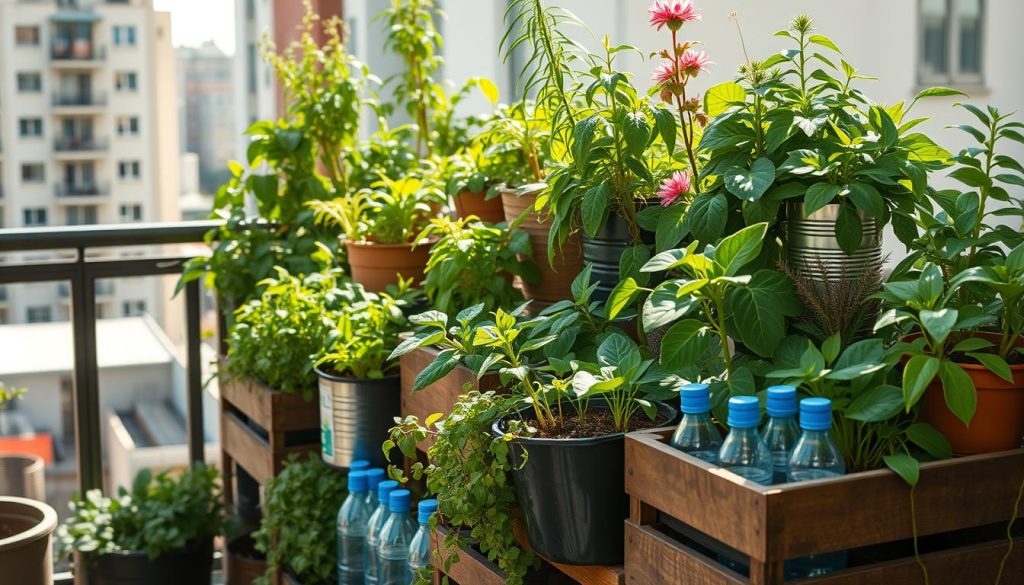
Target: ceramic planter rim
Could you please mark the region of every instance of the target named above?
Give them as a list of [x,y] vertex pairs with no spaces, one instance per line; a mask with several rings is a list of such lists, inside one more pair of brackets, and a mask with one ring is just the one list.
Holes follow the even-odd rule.
[[[621,431],[590,437],[574,437],[562,438],[540,437],[517,437],[511,442],[517,442],[526,445],[560,445],[570,447],[579,447],[604,443],[623,439],[627,433],[632,431]],[[506,433],[501,428],[502,424],[514,416],[534,410],[532,406],[527,405],[511,413],[504,415],[492,423],[492,432],[497,436],[502,436]],[[659,415],[663,410],[668,414],[670,409],[674,414],[676,410],[663,401],[652,401],[658,407]],[[670,424],[675,420],[671,415],[665,424]],[[602,399],[600,408],[608,409]],[[588,405],[588,409],[596,405],[592,403]],[[648,429],[640,429],[639,433]]]
[[[981,331],[977,331],[961,339],[979,338],[986,339],[990,341],[998,341],[1001,337],[1001,333]],[[979,371],[990,371],[987,367],[981,364],[953,361],[964,370]],[[1024,364],[1008,364],[1012,372],[1019,373],[1024,373]],[[910,341],[921,337],[920,332],[900,337],[900,341]],[[1018,340],[1017,345],[1024,346],[1024,338]]]
[[344,245],[362,248],[411,249],[423,246],[433,245],[440,238],[436,236],[432,236],[415,242],[406,242],[395,244],[386,244],[364,239],[356,240],[344,240]]
[[58,519],[56,511],[46,503],[26,498],[11,496],[0,496],[0,503],[22,506],[41,513],[42,518],[35,520],[35,524],[27,530],[20,532],[6,538],[0,539],[0,550],[12,550],[51,536],[57,527]]

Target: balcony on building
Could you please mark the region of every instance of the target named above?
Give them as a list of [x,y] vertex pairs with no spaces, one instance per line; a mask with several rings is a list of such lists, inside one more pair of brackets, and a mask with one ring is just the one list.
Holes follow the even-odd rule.
[[103,184],[96,182],[84,183],[72,183],[62,182],[55,185],[55,194],[57,198],[57,203],[75,205],[92,203],[97,202],[110,194],[109,185]]
[[106,104],[106,96],[101,92],[81,90],[77,91],[62,91],[54,92],[52,96],[52,104],[57,113],[66,113],[71,114],[86,113],[91,110],[100,111]]
[[62,160],[81,160],[92,159],[103,155],[108,149],[108,141],[103,138],[98,138],[91,136],[72,136],[60,136],[54,140],[54,144],[55,158]]
[[76,4],[62,3],[58,6],[58,10],[49,17],[53,25],[51,51],[51,61],[53,65],[68,68],[86,68],[99,66],[105,56],[104,48],[95,42],[93,26],[101,17],[90,9],[82,9]]

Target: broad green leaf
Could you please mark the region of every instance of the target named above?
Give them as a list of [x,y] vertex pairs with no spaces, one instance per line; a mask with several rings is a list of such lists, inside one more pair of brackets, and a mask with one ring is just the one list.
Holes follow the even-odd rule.
[[634,156],[638,156],[642,154],[647,145],[650,138],[651,129],[643,112],[630,112],[626,114],[623,124],[623,132],[625,139],[627,152]]
[[656,250],[665,250],[677,246],[689,231],[687,216],[688,206],[680,204],[667,206],[660,215],[655,229],[656,239]]
[[931,87],[920,92],[915,96],[914,101],[927,97],[963,96],[967,95],[961,91],[944,87]]
[[619,268],[620,278],[633,277],[641,285],[645,285],[649,279],[649,275],[640,271],[650,258],[650,251],[647,245],[642,244],[638,244],[629,247],[623,253],[619,261]]
[[717,240],[721,235],[726,225],[728,205],[725,195],[721,193],[705,192],[697,196],[692,203],[689,210],[688,224],[691,232],[700,242],[711,243]]
[[580,174],[586,174],[589,161],[591,148],[598,125],[602,122],[599,114],[596,114],[579,121],[576,125],[572,133],[573,141],[571,149],[574,163],[577,169]]
[[962,166],[949,174],[950,177],[970,187],[992,187],[992,180],[981,170],[970,166]]
[[661,272],[676,267],[681,259],[686,256],[688,250],[680,248],[680,249],[667,250],[656,255],[652,258],[641,268],[641,272]]
[[841,186],[827,183],[816,183],[808,188],[806,192],[804,204],[804,213],[808,216],[821,209],[834,201],[836,197],[842,189]]
[[696,366],[709,350],[711,346],[712,336],[710,330],[703,322],[693,319],[685,319],[673,325],[666,333],[662,341],[660,361],[662,365],[671,370],[682,370]]
[[627,277],[626,279],[619,282],[610,293],[607,303],[607,318],[611,320],[616,318],[620,312],[632,302],[640,290],[635,280],[631,277]]
[[898,454],[886,455],[883,458],[886,466],[896,473],[910,486],[916,486],[919,481],[920,471],[920,466],[918,461],[908,454],[904,453],[896,453]]
[[820,45],[828,48],[842,55],[842,51],[835,45],[833,41],[826,36],[819,34],[815,34],[810,36],[808,40],[812,43]]
[[953,348],[952,353],[964,352],[963,353],[976,351],[982,349],[986,349],[994,346],[994,343],[986,339],[978,337],[968,337],[958,342]]
[[669,324],[686,316],[698,303],[697,299],[691,295],[681,298],[677,298],[676,292],[684,281],[672,280],[659,284],[645,301],[642,310],[642,320],[644,331],[650,333],[658,328]]
[[769,127],[765,134],[765,148],[770,153],[774,152],[779,149],[785,141],[792,136],[794,128],[794,113],[788,109],[779,109],[766,116],[770,123]]
[[677,119],[674,113],[662,107],[653,107],[652,112],[655,119],[656,129],[661,136],[667,147],[669,154],[673,153],[675,148],[677,132]]
[[909,440],[936,459],[950,459],[953,455],[952,448],[946,437],[929,424],[921,422],[917,422],[908,427],[905,432]]
[[593,238],[606,223],[611,192],[611,183],[603,182],[585,191],[580,208],[585,232]]
[[591,280],[592,264],[587,263],[582,270],[574,279],[571,285],[571,292],[574,299],[580,299],[591,285]]
[[835,224],[835,233],[837,242],[842,250],[848,254],[853,254],[861,245],[863,238],[862,223],[860,217],[844,205],[841,209]]
[[468,307],[460,311],[456,316],[456,321],[464,325],[466,325],[473,321],[483,310],[485,306],[483,302],[469,307]]
[[894,417],[902,410],[903,404],[902,390],[898,387],[890,385],[880,385],[871,387],[857,396],[845,410],[844,415],[847,418],[864,422],[880,422]]
[[458,354],[453,349],[445,349],[440,352],[437,357],[420,372],[414,380],[411,391],[416,392],[420,391],[450,373],[459,363]]
[[775,166],[768,158],[758,158],[751,166],[749,170],[739,167],[732,167],[725,172],[725,184],[728,191],[738,197],[747,201],[758,201],[773,183],[775,178]]
[[939,372],[940,366],[940,360],[934,357],[922,355],[914,355],[907,362],[904,368],[902,381],[904,405],[908,411],[918,401],[925,390]]
[[409,319],[413,324],[420,325],[434,326],[442,328],[447,326],[448,315],[443,312],[434,310],[430,310],[416,315],[412,315]]
[[919,133],[912,133],[902,138],[899,142],[900,146],[909,150],[909,159],[912,161],[928,163],[931,162],[947,163],[951,156],[949,152],[939,146],[926,135]]
[[966,425],[970,424],[976,410],[977,402],[977,396],[974,384],[969,375],[958,364],[944,359],[939,370],[939,376],[941,380],[946,404],[950,411]]
[[825,358],[826,364],[832,364],[838,356],[842,345],[841,335],[837,333],[827,338],[822,344],[822,352]]
[[445,338],[445,332],[441,330],[429,334],[425,333],[420,333],[402,341],[388,357],[389,361],[402,356],[418,348],[431,345]]
[[940,268],[936,265],[932,263],[928,263],[923,268],[917,284],[916,297],[922,300],[926,306],[931,307],[942,295],[945,285],[943,274]]
[[869,184],[858,181],[851,181],[848,186],[849,196],[858,209],[875,218],[883,218],[886,214],[886,207],[883,198],[877,189]]
[[742,86],[734,82],[725,82],[713,86],[706,91],[704,100],[705,104],[704,111],[710,117],[714,117],[727,110],[731,107],[735,105],[744,103],[746,99],[746,92]]
[[938,311],[928,310],[921,310],[919,316],[922,325],[926,332],[938,343],[944,342],[954,327],[958,319],[958,310],[949,308],[944,308]]
[[631,340],[624,334],[618,333],[614,333],[606,338],[597,349],[597,356],[599,361],[605,365],[614,366],[624,366],[628,367],[633,364],[638,364],[641,359],[640,353],[636,343]]
[[777,345],[786,335],[785,317],[800,315],[802,308],[791,280],[784,274],[778,271],[765,269],[755,273],[747,286],[733,289],[727,296],[727,309],[743,343],[753,351],[762,356],[771,356]]
[[754,259],[760,254],[768,226],[766,222],[748,226],[723,239],[715,249],[714,260],[721,268],[725,276],[735,276],[741,268]]
[[968,352],[967,355],[973,358],[982,364],[988,369],[1004,380],[1010,383],[1014,383],[1014,376],[1006,360],[998,355],[990,353],[974,352]]

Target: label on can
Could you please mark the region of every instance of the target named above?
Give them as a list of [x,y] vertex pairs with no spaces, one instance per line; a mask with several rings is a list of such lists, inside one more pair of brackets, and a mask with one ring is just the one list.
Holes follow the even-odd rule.
[[333,409],[333,394],[331,385],[322,382],[319,384],[320,410],[321,451],[324,459],[329,462],[334,463],[335,459],[334,448],[333,444],[335,435]]

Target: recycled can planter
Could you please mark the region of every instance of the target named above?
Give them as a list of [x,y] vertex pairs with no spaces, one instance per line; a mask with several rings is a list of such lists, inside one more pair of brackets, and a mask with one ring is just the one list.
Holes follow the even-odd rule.
[[103,554],[91,559],[90,575],[95,585],[179,585],[185,583],[197,585],[210,585],[213,562],[213,549],[212,538],[188,545],[181,549],[168,551],[152,559],[145,552],[129,551]]
[[377,379],[358,379],[339,377],[317,369],[319,384],[321,430],[321,454],[324,462],[337,467],[348,468],[353,460],[368,460],[375,467],[385,467],[388,463],[382,451],[381,446],[400,411],[400,377],[395,375]]
[[[598,284],[591,300],[606,301],[611,292],[620,281],[620,260],[626,250],[635,245],[627,221],[617,213],[611,213],[603,227],[593,237],[582,235],[584,264],[590,264],[592,281]],[[655,242],[655,234],[641,229],[640,234],[642,243],[652,247]],[[657,205],[652,201],[637,201],[638,210],[647,205]],[[660,273],[651,275],[652,279],[656,277],[662,277]]]
[[[530,546],[542,557],[553,562],[574,565],[614,565],[622,563],[624,556],[624,537],[623,522],[628,514],[628,501],[624,486],[624,432],[593,437],[563,439],[543,438],[517,438],[511,442],[510,456],[515,463],[513,478]],[[497,436],[504,435],[505,421],[513,417],[528,417],[533,408],[529,407],[493,423],[492,432]],[[658,403],[658,417],[670,421],[676,417],[676,411],[667,405]],[[590,409],[607,408],[596,399],[590,405]],[[520,467],[524,450],[528,456]]]
[[787,261],[790,268],[804,277],[817,282],[837,282],[841,280],[861,278],[870,273],[880,271],[883,259],[882,248],[882,232],[874,218],[860,211],[856,212],[862,223],[862,239],[856,251],[849,255],[839,247],[835,234],[836,224],[841,208],[840,204],[829,204],[806,217],[802,202],[793,201],[787,204],[786,238],[787,242]]
[[0,500],[0,576],[0,582],[24,585],[52,585],[52,557],[51,536],[57,525],[57,513],[52,507],[42,502],[26,498],[3,496]]

